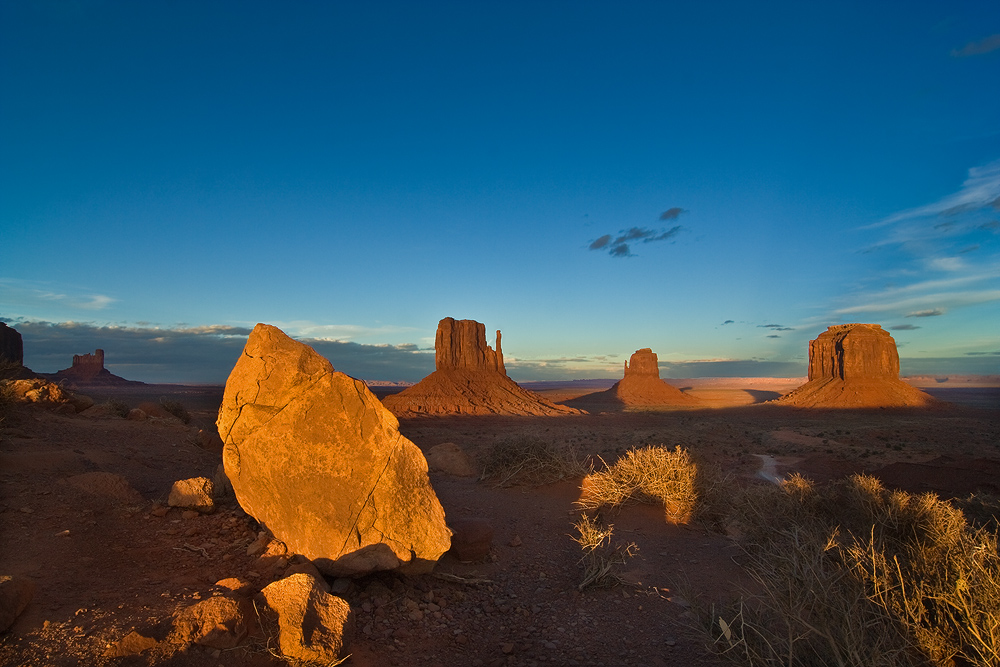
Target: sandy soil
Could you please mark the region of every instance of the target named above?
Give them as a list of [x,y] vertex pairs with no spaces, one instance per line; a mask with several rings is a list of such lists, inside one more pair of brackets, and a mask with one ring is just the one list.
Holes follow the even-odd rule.
[[[230,499],[214,514],[184,520],[176,509],[159,518],[151,513],[155,501],[165,501],[173,480],[214,473],[221,454],[198,447],[195,432],[213,423],[221,395],[220,387],[153,386],[118,394],[111,389],[90,392],[101,401],[112,396],[131,404],[165,397],[181,401],[193,415],[193,424],[86,418],[24,407],[0,424],[0,574],[28,575],[38,584],[33,603],[0,640],[0,665],[277,665],[260,635],[245,648],[219,652],[161,642],[140,654],[122,658],[105,657],[106,650],[133,629],[162,641],[169,631],[172,612],[210,594],[215,580],[242,576],[259,588],[281,574],[272,561],[245,555],[258,527]],[[496,488],[473,479],[432,474],[432,482],[449,517],[486,517],[495,528],[493,551],[484,562],[465,564],[446,555],[435,572],[481,583],[456,583],[433,575],[406,578],[389,573],[338,583],[357,614],[358,629],[347,665],[719,665],[685,604],[733,599],[748,584],[740,568],[741,550],[727,537],[701,525],[668,526],[657,507],[631,506],[610,516],[619,539],[636,543],[640,549],[629,565],[627,587],[579,592],[579,548],[571,539],[579,479],[533,488]],[[880,475],[888,485],[961,497],[979,489],[1000,494],[1000,390],[988,387],[953,388],[960,403],[925,410],[813,411],[741,403],[760,402],[774,386],[716,384],[686,389],[715,396],[720,408],[539,418],[462,417],[407,420],[400,430],[423,449],[451,441],[476,456],[507,437],[534,436],[610,461],[630,447],[653,444],[686,446],[701,464],[716,466],[738,483],[755,484],[796,469],[821,482],[861,470]],[[61,480],[90,470],[122,473],[143,496],[142,502],[127,507],[73,490]]]

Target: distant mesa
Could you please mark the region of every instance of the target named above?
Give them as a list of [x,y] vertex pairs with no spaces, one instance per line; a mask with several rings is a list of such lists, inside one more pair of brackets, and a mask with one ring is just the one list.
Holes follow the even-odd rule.
[[15,329],[0,321],[0,379],[7,379],[14,380],[35,378],[36,374],[23,365],[23,343],[21,334]]
[[97,348],[93,354],[73,355],[72,367],[49,374],[38,374],[41,376],[54,381],[64,381],[71,386],[110,386],[141,385],[145,383],[132,381],[113,374],[104,367],[105,351]]
[[698,399],[685,393],[660,379],[657,355],[648,347],[636,351],[624,366],[624,377],[607,390],[588,394],[566,402],[569,405],[590,410],[639,409],[669,407],[694,407],[701,403]]
[[500,331],[496,335],[496,350],[486,343],[485,325],[473,320],[456,320],[447,316],[439,322],[435,344],[436,370],[417,384],[383,399],[384,405],[398,417],[407,417],[433,415],[524,415],[545,416],[577,414],[578,410],[549,402],[540,396],[522,388],[507,376],[503,360]]
[[895,341],[889,333],[876,324],[853,323],[830,327],[809,344],[809,367],[808,382],[773,402],[798,407],[839,408],[918,407],[935,403],[935,399],[899,379],[899,359]]

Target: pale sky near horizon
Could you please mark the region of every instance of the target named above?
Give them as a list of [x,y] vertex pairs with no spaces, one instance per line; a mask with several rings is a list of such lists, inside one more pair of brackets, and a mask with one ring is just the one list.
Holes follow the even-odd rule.
[[501,331],[509,374],[516,380],[618,377],[629,354],[646,346],[658,353],[663,377],[804,375],[808,342],[832,324],[858,321],[882,324],[898,342],[903,374],[1000,374],[1000,2],[744,3],[447,2],[297,3],[49,0],[0,4],[0,318],[23,333],[26,365],[45,373],[69,366],[72,355],[104,348],[109,369],[132,380],[224,382],[252,325],[265,321],[317,346],[341,370],[369,380],[418,380],[433,369],[433,336],[440,318],[475,319]]

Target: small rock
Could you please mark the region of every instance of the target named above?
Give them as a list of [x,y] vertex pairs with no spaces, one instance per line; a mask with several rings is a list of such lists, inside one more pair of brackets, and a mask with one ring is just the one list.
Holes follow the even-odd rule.
[[512,547],[518,547],[522,546],[523,543],[521,539],[518,535],[515,535],[512,539],[509,544]]
[[185,510],[181,515],[183,519],[188,520],[196,518],[200,516],[200,512],[193,510]]
[[488,555],[491,547],[494,530],[489,521],[479,518],[460,518],[450,521],[449,526],[453,532],[450,551],[458,560],[465,562],[480,560]]
[[159,506],[151,510],[150,515],[161,518],[165,516],[169,513],[170,508],[166,506]]
[[35,592],[35,583],[30,579],[18,576],[6,576],[0,576],[0,632],[4,632],[10,627],[31,601]]
[[126,635],[120,640],[111,646],[104,654],[105,657],[123,657],[136,655],[155,646],[158,642],[151,637],[147,637],[137,632],[133,631]]
[[146,412],[138,408],[132,408],[128,413],[126,419],[133,421],[144,421],[148,418]]
[[172,507],[178,507],[205,513],[212,513],[215,509],[213,497],[214,489],[214,482],[206,477],[197,477],[176,481],[172,486],[168,500],[168,505]]
[[511,642],[507,642],[509,643],[504,643],[501,647],[502,652],[505,654],[509,654],[513,652],[515,645]]

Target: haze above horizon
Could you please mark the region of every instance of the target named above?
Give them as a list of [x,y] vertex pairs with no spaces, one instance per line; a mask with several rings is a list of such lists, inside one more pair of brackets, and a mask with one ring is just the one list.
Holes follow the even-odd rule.
[[976,2],[819,6],[790,2],[670,6],[666,3],[219,3],[51,1],[0,4],[0,318],[24,335],[26,365],[41,373],[66,368],[73,355],[104,348],[111,372],[147,382],[223,382],[255,322],[270,323],[313,345],[342,371],[369,380],[418,380],[433,369],[434,332],[440,318],[475,319],[502,333],[505,364],[514,380],[620,377],[623,361],[646,346],[659,356],[662,377],[805,375],[808,342],[833,323],[870,322],[882,325],[897,340],[903,374],[1000,374],[1000,32],[1000,3]]

